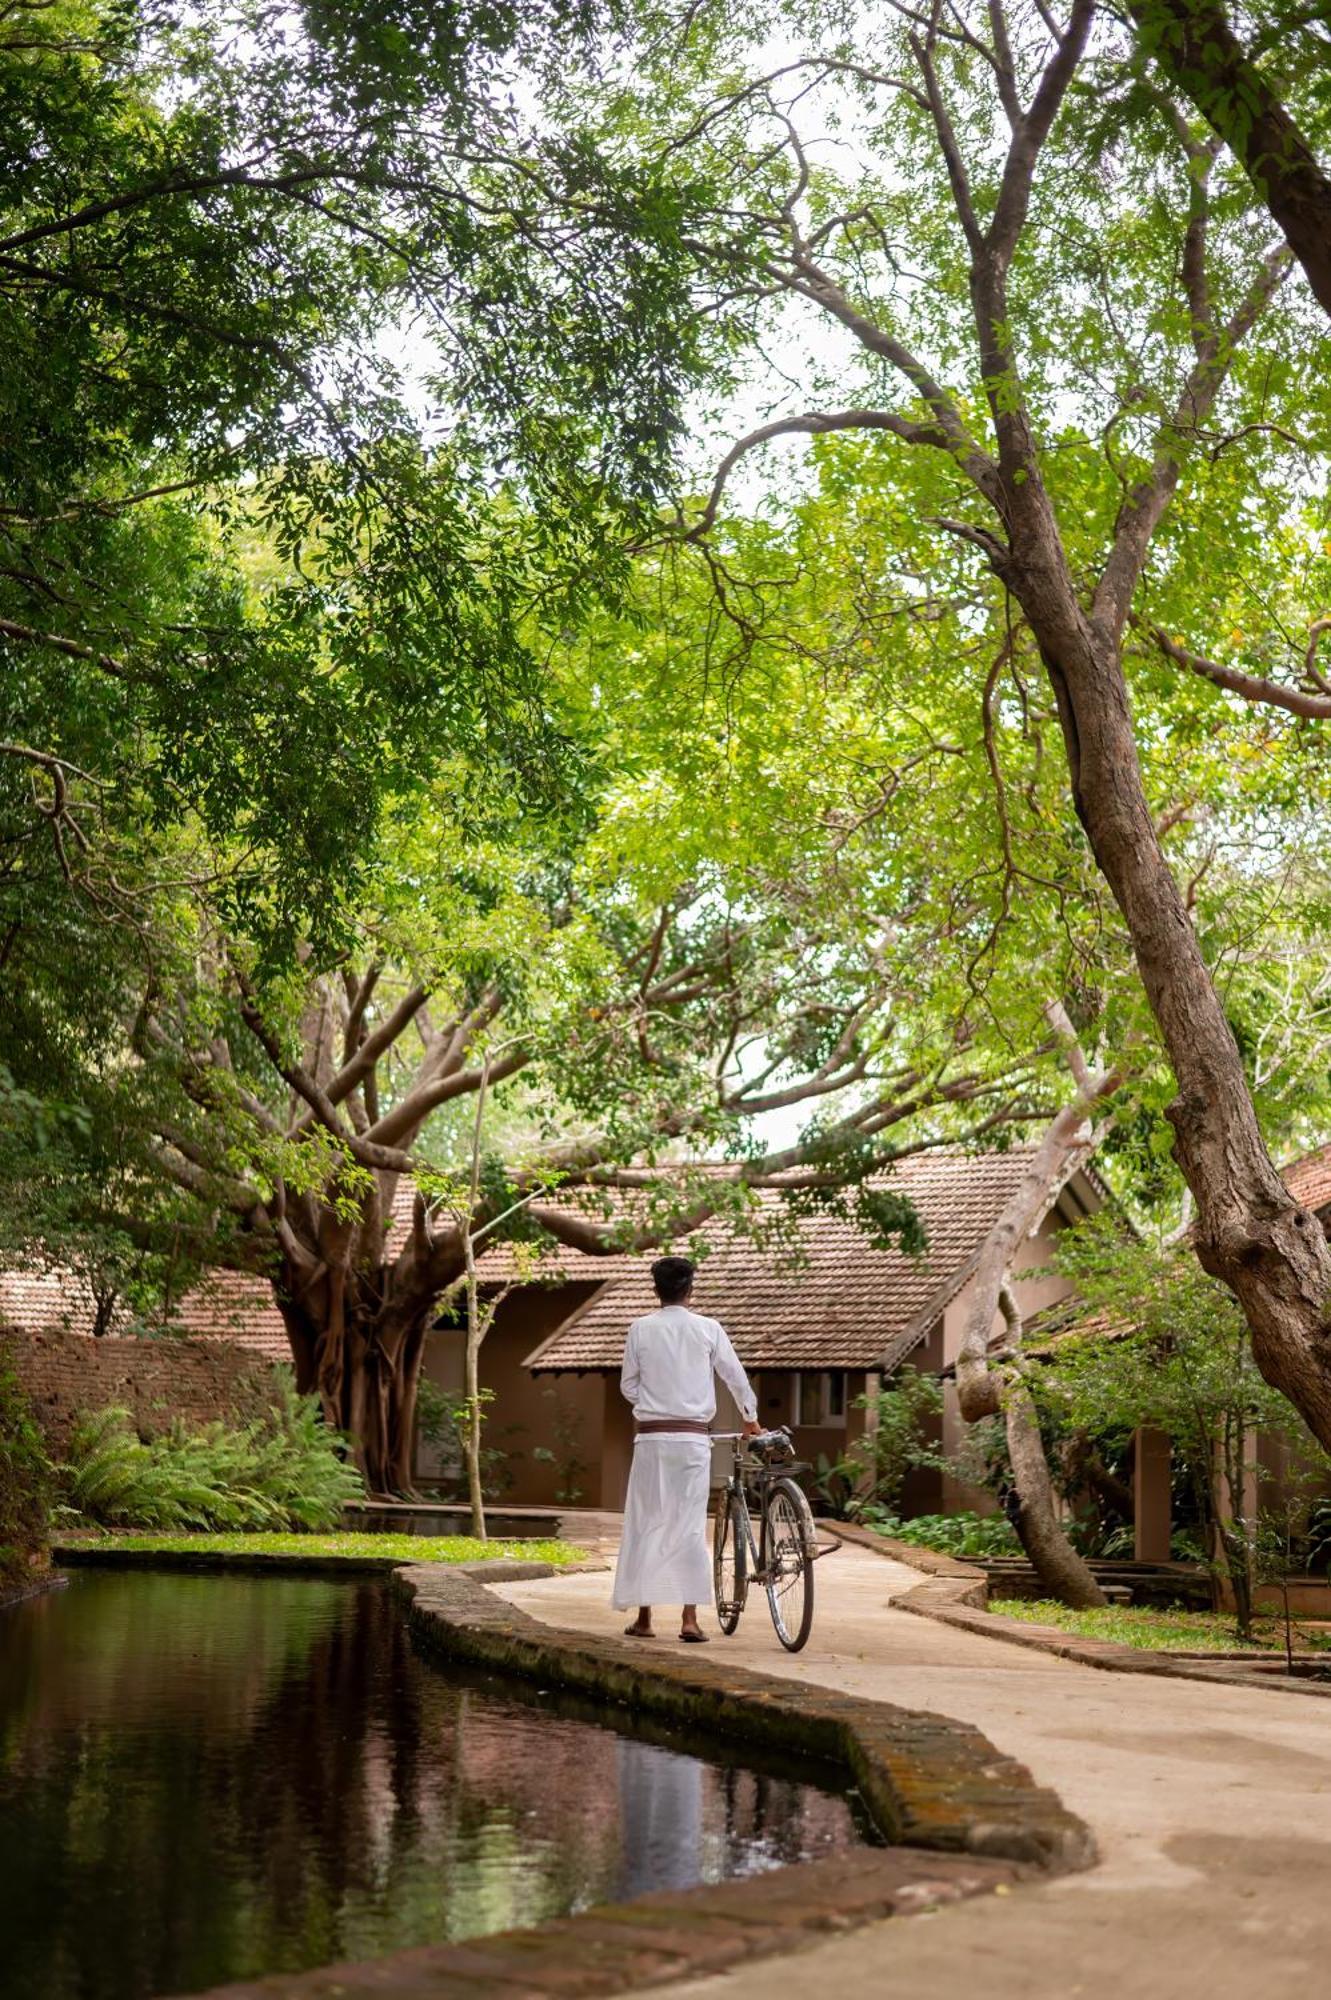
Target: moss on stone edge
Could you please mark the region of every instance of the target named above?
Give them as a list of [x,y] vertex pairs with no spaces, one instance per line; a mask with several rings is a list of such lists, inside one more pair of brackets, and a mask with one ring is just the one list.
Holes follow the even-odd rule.
[[531,1618],[458,1571],[418,1567],[400,1570],[393,1581],[408,1599],[412,1627],[425,1650],[568,1687],[658,1717],[679,1719],[721,1735],[837,1761],[850,1771],[883,1834],[894,1843],[1017,1861],[1057,1873],[1091,1866],[1097,1857],[1091,1831],[1020,1766],[969,1724],[694,1657],[677,1660],[630,1651],[625,1642],[558,1631]]

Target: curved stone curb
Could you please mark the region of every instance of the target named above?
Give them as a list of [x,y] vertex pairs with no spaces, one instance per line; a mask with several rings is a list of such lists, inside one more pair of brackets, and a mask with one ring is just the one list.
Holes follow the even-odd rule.
[[366,1964],[345,1964],[229,1984],[193,2000],[590,2000],[646,1987],[713,1976],[758,1959],[791,1953],[825,1936],[897,1915],[916,1914],[979,1894],[1005,1893],[1022,1873],[1018,1864],[893,1849],[866,1849],[716,1885],[656,1893],[527,1928],[482,1936],[462,1944],[415,1947]]
[[143,1568],[199,1573],[341,1575],[367,1574],[386,1575],[399,1566],[402,1558],[324,1555],[308,1557],[276,1552],[164,1551],[117,1548],[111,1543],[63,1543],[52,1550],[59,1562],[68,1567]]
[[687,1654],[674,1658],[612,1638],[601,1639],[544,1625],[455,1571],[416,1566],[399,1571],[394,1584],[408,1599],[412,1627],[424,1649],[572,1688],[647,1714],[685,1720],[706,1730],[782,1749],[804,1752],[848,1767],[886,1839],[914,1847],[1008,1859],[1058,1873],[1090,1866],[1097,1858],[1092,1834],[1050,1791],[1037,1786],[1026,1768],[1000,1752],[971,1724],[848,1695]]
[[912,1612],[989,1639],[1053,1655],[1077,1664],[1111,1672],[1205,1681],[1231,1687],[1268,1689],[1324,1698],[1331,1695],[1331,1686],[1281,1674],[1278,1655],[1263,1663],[1223,1657],[1211,1662],[1192,1656],[1143,1649],[1068,1634],[1059,1629],[1006,1618],[997,1612],[972,1609],[966,1599],[946,1596],[950,1585],[941,1580],[933,1580],[891,1599],[894,1608]]
[[0,1588],[0,1612],[36,1597],[61,1588],[67,1584],[68,1578],[56,1570],[46,1570],[40,1576],[28,1579],[14,1586]]
[[964,1580],[969,1593],[956,1599],[982,1609],[987,1602],[988,1580],[985,1571],[973,1564],[947,1554],[879,1535],[874,1531],[852,1523],[837,1523],[836,1531],[843,1539],[931,1577]]
[[717,1885],[661,1892],[524,1929],[405,1951],[362,1965],[343,1964],[227,1985],[197,2000],[480,2000],[595,2000],[645,1987],[709,1977],[757,1959],[794,1952],[827,1934],[985,1894],[1003,1894],[1036,1871],[1063,1872],[1091,1865],[1097,1855],[1088,1829],[971,1726],[696,1659],[672,1661],[623,1642],[554,1631],[485,1589],[480,1574],[443,1566],[417,1565],[398,1570],[394,1583],[422,1649],[582,1691],[642,1712],[687,1721],[733,1738],[808,1752],[849,1766],[882,1830],[902,1845],[868,1848]]
[[[1320,1683],[1281,1674],[1277,1656],[1262,1662],[1247,1656],[1226,1655],[1209,1660],[1199,1656],[1136,1648],[1109,1641],[1092,1639],[1006,1617],[988,1607],[988,1581],[983,1572],[950,1558],[858,1530],[849,1537],[859,1545],[924,1572],[924,1581],[890,1597],[891,1606],[996,1641],[1040,1652],[1104,1671],[1203,1681],[1232,1687],[1259,1688],[1324,1698],[1331,1696],[1331,1682]],[[918,1561],[921,1556],[932,1556],[932,1564]]]

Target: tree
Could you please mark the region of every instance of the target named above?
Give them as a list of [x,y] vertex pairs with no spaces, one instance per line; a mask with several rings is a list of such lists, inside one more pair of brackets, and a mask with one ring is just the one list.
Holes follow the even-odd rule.
[[[979,1250],[956,1367],[959,1409],[969,1424],[1002,1414],[1013,1481],[1019,1503],[1015,1527],[1037,1575],[1058,1599],[1075,1607],[1103,1607],[1106,1601],[1085,1560],[1073,1548],[1058,1519],[1053,1486],[1031,1384],[1021,1365],[1022,1316],[1011,1285],[1011,1266],[1018,1251],[1038,1228],[1072,1174],[1090,1158],[1104,1132],[1093,1129],[1092,1118],[1123,1081],[1116,1070],[1090,1071],[1065,1010],[1054,1005],[1050,1019],[1066,1049],[1075,1084],[1074,1095],[1050,1123],[1023,1176]],[[1000,1311],[1008,1333],[1008,1354],[1001,1366],[991,1357],[992,1325]]]
[[1166,1430],[1187,1486],[1205,1550],[1216,1558],[1231,1586],[1241,1635],[1250,1632],[1256,1559],[1270,1524],[1264,1520],[1260,1494],[1250,1513],[1247,1494],[1257,1431],[1287,1438],[1296,1461],[1324,1469],[1326,1460],[1282,1396],[1264,1382],[1253,1364],[1242,1316],[1224,1290],[1201,1272],[1183,1245],[1164,1246],[1127,1236],[1115,1218],[1106,1216],[1079,1227],[1060,1248],[1060,1261],[1085,1303],[1088,1329],[1062,1337],[1033,1377],[1038,1404],[1056,1424],[1123,1447],[1139,1427]]
[[679,218],[664,195],[652,210],[660,247],[628,228],[625,200],[578,198],[592,162],[576,130],[544,135],[518,114],[515,84],[591,58],[599,8],[389,0],[357,16],[318,4],[286,16],[248,0],[202,11],[170,0],[56,0],[11,8],[0,28],[0,312],[5,324],[0,471],[0,847],[5,895],[0,937],[12,973],[34,976],[51,923],[139,922],[151,887],[224,864],[232,909],[275,956],[335,924],[340,898],[371,859],[381,816],[427,773],[449,768],[463,795],[488,771],[550,805],[574,780],[525,625],[536,596],[554,611],[612,581],[616,547],[660,478],[693,348],[660,332],[679,296],[668,239]]
[[[964,974],[984,928],[921,810],[952,763],[923,704],[909,726],[887,727],[796,653],[759,651],[765,674],[713,688],[700,708],[661,699],[689,618],[679,610],[679,629],[612,622],[572,646],[561,671],[596,690],[602,789],[580,831],[529,815],[513,800],[504,837],[479,842],[446,793],[399,815],[394,846],[351,914],[352,944],[264,974],[251,944],[200,894],[181,902],[178,939],[145,994],[123,993],[125,1049],[105,1075],[80,1080],[98,1107],[81,1167],[63,1155],[55,1187],[33,1160],[14,1159],[10,1206],[30,1239],[76,1241],[82,1230],[112,1231],[181,1271],[216,1263],[271,1276],[303,1389],[318,1389],[330,1418],[357,1438],[375,1491],[409,1486],[415,1393],[426,1334],[451,1287],[472,1291],[472,1351],[483,1329],[482,1251],[502,1236],[599,1253],[686,1238],[716,1215],[781,1247],[786,1219],[837,1204],[877,1238],[919,1247],[918,1220],[890,1183],[894,1157],[951,1140],[997,1143],[1045,1107],[1043,1026],[1017,1010],[995,1036]],[[401,1190],[414,1186],[410,1229],[394,1232]]]
[[1221,0],[1130,0],[1130,11],[1139,28],[1142,46],[1181,97],[1189,99],[1244,167],[1286,239],[1324,310],[1331,315],[1331,177],[1324,169],[1290,102],[1299,95],[1311,98],[1309,109],[1326,139],[1330,101],[1326,85],[1331,52],[1325,15],[1299,5],[1250,10],[1246,44],[1235,31],[1234,19]]
[[[702,298],[741,335],[771,328],[778,299],[843,339],[800,375],[848,396],[775,416],[733,442],[685,533],[709,535],[725,483],[748,454],[785,435],[876,433],[918,529],[932,523],[936,546],[927,577],[952,574],[949,538],[971,554],[971,585],[998,643],[999,673],[1032,654],[1054,697],[1075,817],[1118,907],[1178,1090],[1169,1110],[1179,1166],[1197,1205],[1197,1255],[1240,1299],[1261,1370],[1331,1442],[1331,1254],[1316,1220],[1291,1200],[1266,1151],[1240,1051],[1151,805],[1128,680],[1166,637],[1242,598],[1258,613],[1253,526],[1303,546],[1303,589],[1323,590],[1324,554],[1310,538],[1327,511],[1317,460],[1327,415],[1307,351],[1325,352],[1326,328],[1289,284],[1290,250],[1266,239],[1250,185],[1173,104],[1148,123],[1101,116],[1137,54],[1093,0],[1073,0],[1068,10],[886,5],[849,44],[830,18],[791,17],[792,32],[823,40],[771,72],[747,67],[746,28],[707,12],[705,57],[691,72],[678,58],[651,111],[636,103],[632,133],[615,105],[607,113],[636,148],[644,118],[680,172],[708,173],[726,188],[707,227],[692,230]],[[852,170],[817,145],[817,116],[849,133]],[[1282,641],[1304,663],[1308,626]],[[1227,643],[1255,644],[1241,627]]]

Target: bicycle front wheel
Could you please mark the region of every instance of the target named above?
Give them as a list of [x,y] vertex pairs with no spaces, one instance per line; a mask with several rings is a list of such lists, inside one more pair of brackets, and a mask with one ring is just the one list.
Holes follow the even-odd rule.
[[714,1533],[713,1563],[716,1614],[721,1631],[726,1635],[734,1634],[747,1596],[747,1515],[742,1498],[731,1489],[719,1494]]
[[768,1565],[766,1586],[772,1620],[778,1638],[787,1651],[796,1652],[805,1645],[812,1627],[814,1607],[813,1561],[816,1543],[813,1517],[806,1497],[794,1481],[784,1477],[774,1482],[766,1499]]

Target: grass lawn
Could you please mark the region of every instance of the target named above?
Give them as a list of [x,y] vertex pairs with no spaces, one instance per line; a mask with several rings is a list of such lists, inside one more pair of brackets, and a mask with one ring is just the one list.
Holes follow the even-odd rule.
[[1070,1634],[1148,1650],[1198,1652],[1268,1651],[1284,1644],[1278,1621],[1257,1620],[1254,1640],[1246,1647],[1236,1636],[1233,1617],[1212,1612],[1112,1606],[1103,1609],[1073,1610],[1057,1602],[991,1598],[990,1609],[1002,1616],[1053,1627]]
[[563,1566],[584,1557],[586,1551],[559,1540],[478,1540],[468,1536],[434,1537],[386,1533],[238,1533],[115,1533],[95,1538],[106,1545],[142,1553],[282,1556],[320,1560],[375,1557],[397,1562],[458,1563],[497,1558],[512,1558]]

